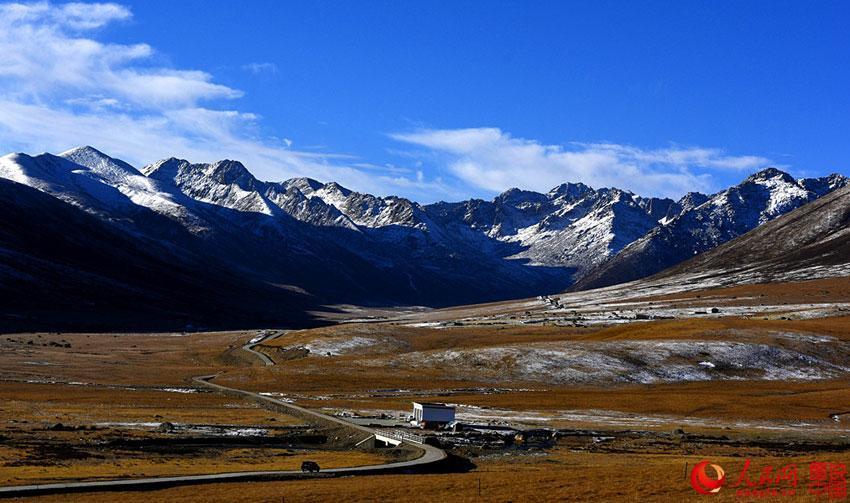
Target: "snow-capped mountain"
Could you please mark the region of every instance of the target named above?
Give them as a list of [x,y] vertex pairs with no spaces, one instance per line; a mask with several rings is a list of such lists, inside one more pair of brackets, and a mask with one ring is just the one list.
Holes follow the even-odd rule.
[[383,198],[351,191],[334,182],[323,184],[311,179],[300,178],[290,180],[281,184],[287,187],[296,187],[304,197],[317,199],[329,206],[337,209],[359,227],[375,228],[396,225],[424,229],[428,227],[421,207],[417,204],[404,198],[392,197]]
[[205,228],[204,221],[191,211],[191,202],[181,194],[170,190],[154,179],[145,176],[127,163],[110,157],[90,147],[80,147],[65,152],[57,156],[45,153],[34,157],[22,153],[12,154],[0,158],[0,177],[33,187],[56,197],[85,211],[126,226],[150,213],[165,217],[193,231],[199,231]]
[[758,283],[787,282],[850,276],[850,241],[846,238],[850,230],[850,185],[829,193],[780,217],[774,219],[741,236],[642,281],[613,287],[612,289],[638,287],[648,292],[671,284],[683,289],[705,289]]
[[641,278],[656,273],[744,234],[759,226],[848,184],[848,179],[837,174],[821,178],[796,180],[786,173],[774,168],[769,168],[752,175],[739,184],[712,196],[699,205],[683,211],[680,215],[653,230],[624,249],[616,256],[578,282],[575,288],[582,289],[606,286]]
[[280,182],[261,182],[241,163],[230,159],[202,165],[171,157],[138,169],[88,146],[55,155],[10,154],[0,159],[0,177],[34,188],[100,221],[144,249],[158,249],[160,255],[192,264],[208,262],[250,284],[272,285],[316,303],[405,304],[442,305],[479,302],[559,292],[579,281],[579,285],[643,277],[741,235],[761,224],[847,184],[847,179],[837,175],[816,179],[796,180],[774,168],[757,173],[738,185],[711,196],[691,192],[678,201],[643,197],[615,188],[595,189],[579,183],[565,183],[544,194],[512,188],[489,201],[477,199],[459,202],[424,205],[396,196],[381,197],[351,191],[339,185],[300,177]]
[[623,247],[647,233],[664,219],[679,212],[678,204],[671,200],[654,198],[646,199],[618,189],[606,189],[594,190],[582,184],[564,184],[545,194],[512,189],[500,195],[491,202],[474,200],[458,203],[440,203],[426,207],[426,212],[448,227],[463,224],[470,230],[507,244],[514,245],[515,253],[509,254],[508,259],[527,261],[530,265],[569,268],[574,277],[580,277],[587,270],[619,252]]
[[308,178],[297,178],[278,183],[262,182],[253,177],[242,164],[235,161],[222,161],[210,164],[192,164],[185,160],[169,159],[141,168],[144,174],[181,192],[189,198],[245,212],[253,212],[273,216],[284,213],[300,221],[316,226],[342,228],[369,235],[373,239],[392,242],[402,239],[420,241],[422,247],[441,247],[458,251],[458,242],[473,248],[490,248],[493,254],[518,263],[566,269],[575,277],[606,259],[659,224],[660,220],[672,218],[680,208],[673,200],[651,198],[647,199],[616,189],[594,190],[582,184],[564,184],[545,194],[511,189],[491,201],[472,200],[460,203],[442,203],[424,206],[400,197],[378,197],[349,190],[333,182],[325,184]]

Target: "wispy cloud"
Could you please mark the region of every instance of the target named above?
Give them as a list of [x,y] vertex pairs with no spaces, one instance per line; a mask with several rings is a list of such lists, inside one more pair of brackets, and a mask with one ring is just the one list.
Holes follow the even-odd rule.
[[255,75],[265,74],[269,74],[274,75],[278,74],[278,68],[276,64],[269,62],[253,62],[242,66],[242,69],[247,71]]
[[[42,2],[0,4],[0,147],[30,151],[61,151],[77,145],[91,144],[138,166],[168,156],[184,157],[197,162],[229,158],[241,159],[259,178],[278,180],[296,176],[309,176],[327,181],[335,180],[356,190],[387,194],[400,189],[413,198],[440,189],[436,182],[417,178],[415,173],[401,174],[393,170],[368,172],[355,166],[356,158],[347,154],[294,150],[292,140],[261,137],[257,114],[238,110],[234,102],[244,94],[240,90],[216,83],[210,74],[199,70],[157,66],[154,62],[155,49],[147,43],[127,44],[106,43],[97,39],[100,28],[132,19],[129,8],[111,3],[73,3],[60,5]],[[245,68],[255,72],[274,72],[278,70],[272,63],[253,63]]]
[[[753,170],[770,162],[759,156],[731,156],[718,149],[675,146],[648,150],[625,145],[604,143],[552,145],[529,139],[516,138],[498,128],[433,129],[399,133],[390,136],[408,146],[390,156],[401,160],[400,165],[372,162],[350,155],[299,145],[298,138],[276,138],[263,135],[259,115],[238,108],[243,91],[217,82],[211,74],[198,69],[161,66],[154,47],[146,42],[119,44],[102,40],[103,28],[133,19],[128,7],[112,3],[78,3],[60,4],[38,3],[0,3],[0,149],[57,152],[88,143],[139,166],[172,155],[200,162],[228,158],[241,159],[259,178],[278,180],[296,176],[308,176],[378,194],[400,194],[419,200],[458,199],[495,192],[514,186],[543,191],[566,181],[580,181],[596,186],[618,186],[643,194],[676,196],[689,190],[714,189],[711,170]],[[275,74],[279,69],[270,61],[244,64],[244,72]],[[423,157],[444,170],[437,176],[422,168]],[[418,146],[412,157],[409,145]]]
[[33,4],[0,4],[0,85],[5,93],[14,93],[20,99],[45,99],[63,95],[77,98],[98,94],[143,109],[167,108],[178,106],[192,106],[203,100],[237,98],[243,95],[240,91],[212,82],[212,76],[202,71],[156,67],[145,64],[155,51],[147,44],[109,44],[77,35],[111,23],[126,20],[131,16],[129,9],[113,4],[67,4],[58,6],[42,2]]
[[451,173],[468,185],[490,191],[501,191],[508,187],[516,187],[540,191],[546,191],[566,181],[581,181],[595,187],[616,187],[628,189],[640,194],[676,197],[693,190],[708,191],[714,189],[713,178],[706,170],[717,169],[752,170],[769,164],[770,160],[756,156],[731,156],[718,149],[695,147],[677,147],[649,150],[623,145],[604,143],[574,143],[566,145],[551,145],[532,140],[516,138],[497,128],[469,128],[465,129],[427,129],[389,135],[395,140],[422,147],[443,162]]
[[46,2],[35,2],[31,3],[10,3],[2,5],[2,14],[5,20],[21,23],[48,23],[80,30],[88,30],[95,29],[117,20],[128,20],[132,15],[130,10],[123,6],[112,3],[68,3],[60,5],[51,5]]

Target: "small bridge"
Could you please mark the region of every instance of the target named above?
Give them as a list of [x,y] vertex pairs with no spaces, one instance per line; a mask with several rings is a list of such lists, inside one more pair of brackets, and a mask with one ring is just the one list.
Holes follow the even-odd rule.
[[405,441],[418,444],[424,444],[425,440],[424,436],[415,434],[404,430],[396,429],[377,429],[375,432],[375,440],[382,442],[388,445],[392,445],[396,446]]

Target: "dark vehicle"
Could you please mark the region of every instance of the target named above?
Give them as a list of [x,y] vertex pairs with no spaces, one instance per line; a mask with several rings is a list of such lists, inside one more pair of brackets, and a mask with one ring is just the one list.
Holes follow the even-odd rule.
[[317,462],[311,461],[304,461],[301,465],[301,472],[318,472],[321,470]]

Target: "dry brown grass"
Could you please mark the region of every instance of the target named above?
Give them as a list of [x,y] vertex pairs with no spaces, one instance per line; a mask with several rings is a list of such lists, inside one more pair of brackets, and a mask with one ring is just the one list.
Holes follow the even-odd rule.
[[617,325],[586,333],[576,339],[581,340],[657,340],[661,339],[678,340],[696,339],[703,340],[734,340],[744,332],[754,336],[761,336],[760,341],[767,341],[772,333],[796,332],[794,333],[826,335],[842,340],[850,340],[850,316],[802,320],[746,319],[733,317],[706,319],[681,319]]
[[[652,290],[611,289],[606,302],[612,302],[645,306],[644,302],[661,303],[679,308],[726,306],[788,305],[794,304],[850,302],[850,277],[835,278],[783,283],[742,285],[732,287],[716,288],[661,295],[646,293]],[[455,307],[405,315],[401,318],[411,321],[446,321],[502,315],[516,315],[521,317],[526,311],[543,318],[547,316],[548,305],[531,298],[493,303]],[[581,292],[568,294],[570,298],[581,299]]]
[[215,393],[177,393],[141,388],[134,389],[78,386],[55,384],[34,384],[15,382],[0,382],[0,396],[4,397],[0,408],[0,433],[7,428],[43,428],[60,422],[67,426],[88,426],[101,422],[159,422],[215,424],[252,425],[267,423],[271,419],[278,425],[304,424],[301,420],[277,412],[273,413],[252,402],[236,399]]
[[[334,394],[331,400],[301,400],[308,406],[408,410],[409,398],[343,397],[339,394],[367,395],[377,389],[435,390],[430,399],[443,400],[436,389],[505,386],[537,390],[483,395],[472,393],[451,396],[452,402],[509,409],[549,411],[599,409],[633,413],[732,419],[824,421],[835,409],[850,408],[850,393],[847,380],[776,382],[733,381],[621,386],[556,386],[539,383],[497,382],[470,377],[466,379],[449,378],[439,369],[381,367],[383,345],[375,347],[377,352],[329,358],[301,358],[270,368],[258,367],[238,348],[255,333],[194,334],[188,337],[83,335],[8,336],[17,341],[68,340],[72,349],[35,346],[0,339],[4,352],[3,375],[20,379],[45,379],[139,386],[186,386],[192,375],[224,371],[218,382],[246,389],[284,392],[308,396]],[[794,331],[829,335],[846,340],[850,337],[850,317],[793,321],[736,319],[667,320],[602,328],[520,327],[461,327],[438,330],[389,324],[345,325],[292,333],[270,343],[274,347],[293,345],[318,337],[346,337],[359,334],[388,339],[395,351],[423,351],[536,342],[655,339],[731,339],[745,333],[747,337],[768,338],[771,332]],[[2,416],[8,418],[30,413],[35,421],[72,423],[110,417],[114,420],[143,421],[158,415],[172,421],[247,424],[265,421],[269,413],[249,403],[213,394],[203,393],[186,395],[149,390],[125,391],[85,387],[0,383],[0,395],[7,399]],[[54,395],[67,397],[64,403],[56,402]],[[366,360],[374,360],[375,365],[363,365]],[[44,407],[53,400],[55,407]]]
[[[256,332],[222,332],[194,334],[184,336],[139,334],[17,334],[0,336],[0,352],[3,356],[3,365],[0,369],[0,380],[63,382],[76,382],[138,386],[177,386],[191,384],[191,376],[213,373],[219,369],[257,364],[256,359],[245,354],[240,348]],[[70,348],[50,346],[50,343],[70,344]]]
[[[706,497],[695,494],[686,477],[686,463],[690,466],[706,457],[700,456],[624,454],[617,455],[579,452],[559,449],[546,456],[528,456],[473,460],[478,467],[469,473],[406,476],[393,475],[260,483],[212,484],[203,486],[174,488],[150,492],[130,492],[80,495],[83,500],[95,502],[121,500],[129,503],[139,501],[225,501],[232,502],[265,501],[269,502],[334,501],[360,502],[379,501],[405,501],[418,497],[426,501],[690,501],[706,501]],[[792,501],[817,501],[805,495],[807,481],[805,467],[813,460],[850,463],[850,455],[845,453],[799,457],[763,457],[753,459],[753,467],[778,466],[797,462],[801,467],[800,496]],[[708,457],[736,477],[743,464],[742,458]],[[710,501],[740,501],[728,487]],[[61,496],[37,498],[41,501],[64,501]]]
[[850,277],[834,278],[785,283],[758,284],[700,290],[691,292],[641,298],[636,300],[652,300],[679,301],[686,304],[709,297],[714,297],[723,300],[724,304],[747,305],[755,305],[763,303],[780,304],[814,303],[831,302],[850,302]]
[[263,346],[274,347],[286,347],[306,343],[314,339],[362,336],[383,338],[386,344],[371,347],[360,353],[370,353],[383,352],[396,354],[401,351],[423,351],[452,348],[459,349],[485,347],[518,343],[547,342],[566,340],[600,330],[596,328],[581,328],[550,326],[468,326],[439,329],[412,327],[393,323],[367,324],[345,324],[295,332],[264,343]]
[[[221,377],[221,382],[263,391],[281,391],[306,396],[299,402],[312,407],[407,410],[411,399],[403,397],[368,397],[374,390],[389,389],[433,390],[434,394],[419,398],[497,408],[547,411],[570,410],[611,410],[629,413],[716,418],[731,422],[739,419],[829,422],[828,414],[844,408],[850,409],[850,380],[846,378],[814,381],[722,381],[633,385],[580,386],[547,384],[536,382],[494,382],[471,373],[467,379],[449,378],[444,370],[432,368],[400,368],[380,364],[401,351],[424,351],[454,348],[470,348],[521,343],[561,341],[674,340],[741,340],[787,344],[776,340],[773,334],[791,332],[828,335],[850,341],[850,317],[790,321],[730,318],[667,320],[619,325],[606,328],[518,327],[462,327],[442,329],[403,327],[387,323],[371,325],[346,325],[299,332],[294,338],[283,337],[271,343],[276,347],[296,345],[318,337],[337,337],[366,336],[391,341],[355,354],[332,357],[311,357],[288,361],[274,369],[255,368],[234,370]],[[438,390],[495,386],[523,388],[532,390],[482,395],[474,393],[454,394],[449,398],[440,395]],[[309,395],[328,395],[332,399],[310,400]],[[396,348],[386,355],[386,347]]]
[[255,449],[229,448],[190,455],[180,454],[147,454],[117,449],[102,457],[64,460],[29,465],[16,462],[27,457],[26,451],[0,447],[0,461],[6,466],[0,465],[0,484],[18,485],[59,482],[71,480],[105,480],[115,478],[132,478],[266,470],[300,470],[301,462],[307,460],[316,461],[321,467],[332,468],[371,465],[389,462],[389,458],[376,452],[348,451],[329,451],[318,449],[303,450],[274,448]]
[[[286,335],[268,345],[270,351],[322,337],[364,336],[382,338],[388,343],[349,356],[297,358],[266,369],[239,349],[255,332],[196,334],[187,337],[35,334],[0,336],[4,364],[0,372],[0,421],[17,435],[47,436],[42,427],[57,422],[73,425],[102,421],[159,421],[238,424],[264,424],[273,416],[283,423],[298,422],[236,398],[209,393],[183,394],[159,392],[151,387],[191,385],[191,376],[223,372],[216,382],[240,388],[304,395],[298,402],[314,407],[409,410],[409,396],[370,397],[375,390],[402,388],[427,392],[416,399],[442,401],[519,411],[612,410],[627,413],[671,416],[670,430],[678,417],[717,418],[722,421],[804,421],[816,424],[830,423],[828,413],[850,409],[850,378],[818,381],[733,381],[604,386],[578,386],[493,381],[475,377],[449,379],[441,368],[391,368],[381,364],[400,352],[561,341],[675,340],[722,339],[772,340],[772,331],[828,335],[850,341],[850,318],[792,321],[725,318],[692,320],[668,320],[603,328],[566,328],[550,326],[461,327],[438,330],[385,323],[328,327]],[[682,475],[684,462],[698,459],[678,454],[607,454],[570,451],[562,448],[547,456],[526,456],[474,460],[478,469],[465,474],[393,475],[273,483],[217,484],[140,493],[110,493],[84,496],[94,501],[198,501],[322,501],[329,500],[366,501],[409,498],[413,494],[425,494],[431,500],[478,501],[477,486],[481,479],[483,500],[511,501],[582,500],[682,500],[694,496]],[[234,447],[217,456],[160,459],[125,456],[62,465],[1,468],[4,480],[30,481],[73,477],[212,472],[275,467],[296,468],[301,457],[272,449],[248,453]],[[324,465],[373,463],[346,452],[326,451],[309,457]],[[457,392],[446,398],[440,391],[472,387],[528,388],[491,394]],[[112,388],[23,383],[45,379],[119,386]],[[6,462],[28,455],[27,451],[5,447],[0,456]],[[821,456],[830,460],[849,460],[846,452]],[[66,340],[71,349],[39,345]],[[734,465],[741,460],[718,455],[719,462]],[[728,434],[754,435],[744,427]],[[785,464],[788,458],[762,460]],[[809,285],[812,296],[821,285]],[[330,400],[317,400],[318,395],[330,395]],[[67,499],[51,496],[46,501]]]

